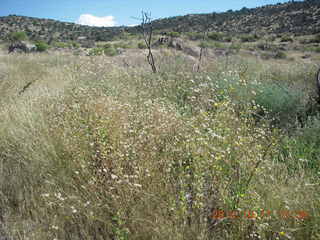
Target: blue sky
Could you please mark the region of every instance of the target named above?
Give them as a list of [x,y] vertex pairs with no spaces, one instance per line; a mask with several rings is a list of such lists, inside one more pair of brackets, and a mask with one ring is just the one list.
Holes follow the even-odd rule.
[[132,25],[140,22],[133,17],[139,17],[142,10],[147,11],[152,13],[152,18],[159,18],[196,13],[223,12],[230,9],[237,10],[246,7],[250,8],[270,4],[274,4],[280,2],[288,2],[285,0],[209,0],[163,0],[159,1],[145,0],[92,0],[0,0],[0,16],[5,16],[11,14],[21,15],[33,17],[47,18],[71,22],[76,22],[88,25],[112,26],[115,25]]

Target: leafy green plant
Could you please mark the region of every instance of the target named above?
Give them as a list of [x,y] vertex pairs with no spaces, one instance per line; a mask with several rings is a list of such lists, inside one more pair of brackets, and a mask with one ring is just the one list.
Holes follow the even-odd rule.
[[89,56],[99,56],[104,54],[105,53],[105,49],[101,48],[93,48],[89,50]]
[[232,42],[232,44],[228,47],[233,50],[238,51],[240,50],[242,46],[241,43]]
[[248,35],[242,35],[240,38],[242,42],[255,42],[257,39],[258,38],[254,35],[246,34]]
[[108,56],[113,56],[118,55],[118,51],[113,47],[111,48],[104,49],[104,54]]
[[48,51],[49,46],[48,44],[42,41],[37,41],[35,44],[35,45],[37,49],[37,51],[42,52],[46,51],[47,49]]
[[283,35],[280,40],[282,42],[293,42],[293,38],[289,35]]
[[211,32],[209,33],[208,34],[208,38],[215,41],[222,41],[224,39],[224,35],[223,33],[215,32]]
[[105,49],[112,48],[113,47],[111,43],[105,43],[102,47]]
[[62,42],[56,41],[52,43],[52,46],[58,48],[68,48],[69,46],[69,44],[65,42]]
[[169,36],[173,38],[181,37],[179,36],[182,35],[178,32],[169,32],[168,35]]
[[256,90],[257,94],[255,98],[255,102],[267,116],[276,120],[276,122],[281,123],[285,125],[295,123],[297,116],[300,112],[302,114],[305,109],[304,106],[304,97],[301,92],[293,88],[289,88],[286,84],[280,83],[262,83]]
[[146,46],[144,42],[139,42],[138,44],[138,48],[141,49],[146,49]]
[[189,39],[192,40],[198,40],[203,39],[203,34],[196,32],[187,32],[186,34]]
[[28,38],[26,33],[24,32],[13,32],[9,34],[8,34],[7,38],[11,41],[20,41],[27,40]]

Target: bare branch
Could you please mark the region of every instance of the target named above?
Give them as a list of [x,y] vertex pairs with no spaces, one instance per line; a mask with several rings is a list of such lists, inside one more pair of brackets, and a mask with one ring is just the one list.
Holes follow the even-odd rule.
[[151,14],[146,12],[142,11],[141,25],[140,26],[141,32],[145,43],[148,50],[147,60],[152,69],[153,73],[156,73],[157,71],[154,58],[151,47],[152,38],[153,30],[151,20]]

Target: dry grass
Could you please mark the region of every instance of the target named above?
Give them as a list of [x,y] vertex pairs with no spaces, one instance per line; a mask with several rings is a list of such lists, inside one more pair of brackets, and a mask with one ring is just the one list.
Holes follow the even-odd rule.
[[[192,68],[194,63],[178,52],[162,49],[155,53],[160,72],[152,75],[143,54],[128,50],[125,56],[110,57],[76,57],[69,55],[52,55],[0,56],[1,81],[0,86],[0,231],[2,223],[5,234],[13,239],[219,239],[319,239],[319,196],[318,173],[303,163],[303,157],[293,150],[296,137],[296,130],[287,135],[281,124],[271,128],[272,121],[267,115],[258,121],[254,116],[261,107],[254,103],[262,82],[286,82],[299,89],[302,83],[307,81],[311,84],[301,90],[306,94],[312,94],[311,75],[314,65],[302,65],[281,67],[234,57],[204,63],[201,73],[193,73]],[[249,220],[243,215],[238,219],[212,219],[215,210],[234,211],[242,214],[246,211],[255,211],[255,218]],[[310,216],[301,220],[297,217],[285,218],[278,214],[282,211],[287,211],[296,217],[298,211],[305,211]],[[29,81],[34,82],[22,94],[18,94]],[[270,215],[262,217],[261,210],[270,211]]]

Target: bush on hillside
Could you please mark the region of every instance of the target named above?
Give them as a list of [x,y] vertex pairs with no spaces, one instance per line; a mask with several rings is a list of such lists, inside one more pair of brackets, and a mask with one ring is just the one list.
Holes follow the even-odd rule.
[[169,36],[173,38],[181,37],[179,36],[182,35],[178,32],[169,32],[168,35]]
[[242,42],[255,42],[257,40],[257,36],[248,34],[246,35],[242,35],[240,39],[241,39]]
[[257,90],[257,94],[254,99],[256,104],[260,106],[263,114],[267,114],[269,117],[274,119],[276,123],[285,124],[283,125],[291,124],[295,123],[298,114],[302,114],[305,110],[303,93],[295,89],[291,88],[285,84],[281,83],[262,83]]
[[282,42],[293,42],[293,38],[291,36],[287,35],[283,35],[280,40]]
[[187,37],[191,40],[198,40],[203,39],[203,35],[202,33],[194,32],[189,32],[185,34],[187,35]]
[[139,42],[138,44],[138,48],[141,49],[145,49],[146,48],[146,44],[143,42]]
[[46,51],[49,47],[50,46],[46,43],[42,41],[37,41],[35,44],[36,47],[38,52],[42,52]]
[[222,41],[224,39],[224,35],[223,33],[215,32],[211,32],[208,34],[208,38],[212,40],[218,41]]
[[104,54],[108,56],[115,56],[119,54],[119,52],[113,47],[105,49],[104,50]]
[[27,34],[24,32],[11,32],[13,33],[9,33],[7,37],[10,41],[23,41],[28,39]]

